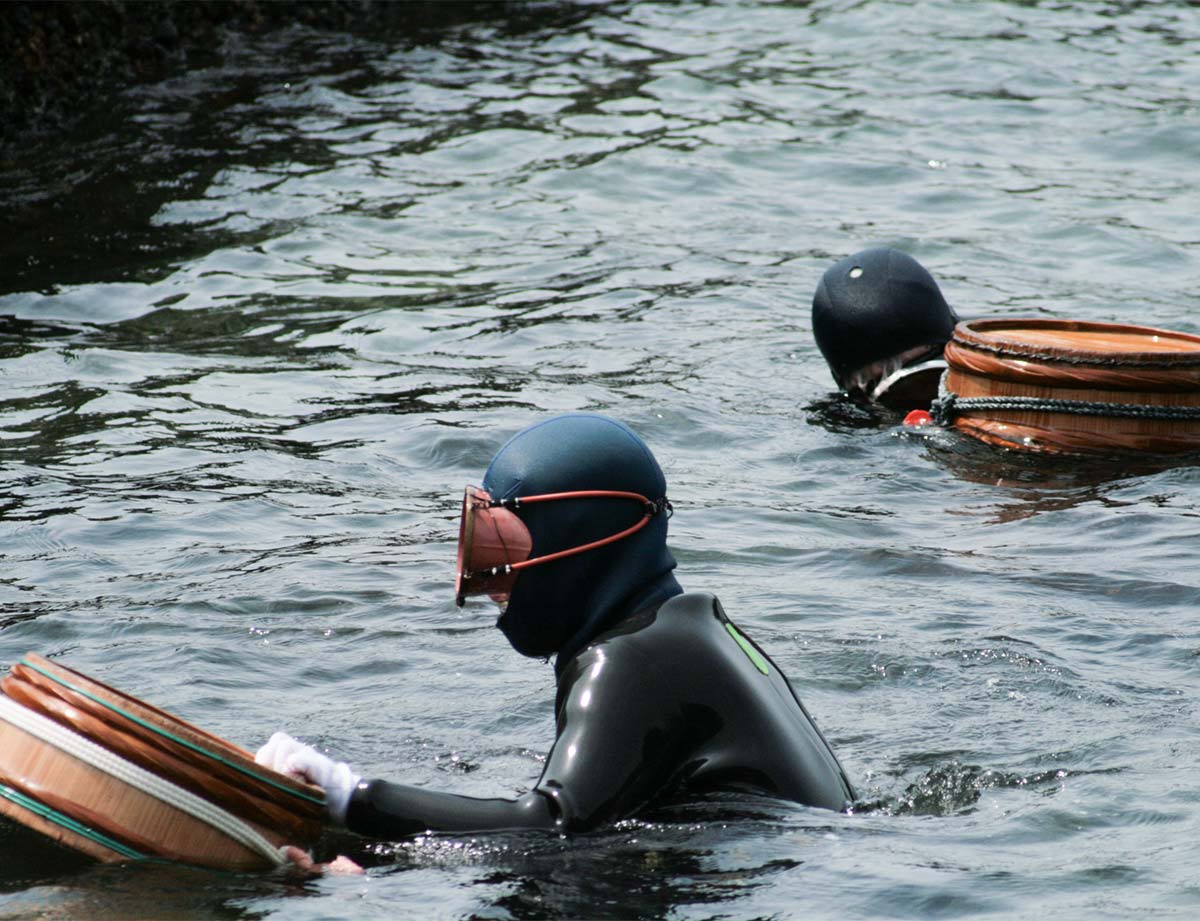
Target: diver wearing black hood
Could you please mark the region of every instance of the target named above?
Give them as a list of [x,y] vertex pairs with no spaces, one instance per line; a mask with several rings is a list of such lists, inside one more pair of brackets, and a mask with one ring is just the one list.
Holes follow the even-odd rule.
[[486,592],[504,605],[498,625],[517,651],[531,657],[557,657],[557,736],[535,788],[517,799],[479,799],[376,780],[364,782],[347,767],[278,732],[256,756],[263,763],[324,786],[331,820],[365,836],[390,839],[428,831],[458,832],[529,828],[576,832],[631,815],[677,791],[742,790],[836,810],[846,809],[855,796],[841,765],[776,664],[728,619],[715,596],[684,593],[672,573],[676,562],[665,546],[669,513],[664,475],[642,439],[621,423],[593,414],[568,414],[528,427],[501,447],[485,474],[482,489],[468,488],[460,534],[458,596]]
[[932,276],[914,258],[894,248],[880,247],[866,250],[840,260],[825,272],[813,297],[812,322],[814,337],[838,385],[853,397],[879,403],[896,410],[927,409],[937,395],[939,379],[945,368],[942,352],[958,320]]

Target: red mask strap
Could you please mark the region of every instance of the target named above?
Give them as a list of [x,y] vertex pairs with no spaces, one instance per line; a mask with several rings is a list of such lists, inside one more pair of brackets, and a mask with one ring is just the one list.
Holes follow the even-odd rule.
[[[673,510],[666,496],[654,502],[640,494],[626,491],[588,490],[554,493],[494,500],[484,491],[468,487],[460,529],[458,573],[456,579],[456,601],[461,606],[466,595],[488,592],[499,600],[506,599],[518,572],[533,566],[554,561],[596,549],[626,538],[644,528],[655,515],[665,512],[670,515]],[[486,509],[502,509],[511,513],[525,505],[552,501],[587,498],[624,499],[639,502],[644,508],[644,516],[631,526],[609,536],[578,546],[532,558],[514,560],[508,556],[494,565],[468,571],[474,555],[475,530],[481,523],[474,518]],[[523,553],[529,553],[528,545],[522,546]],[[473,590],[467,587],[474,581]]]
[[654,516],[665,510],[669,515],[673,509],[665,497],[655,502],[638,493],[620,491],[588,490],[547,494],[492,501],[495,505],[516,509],[527,504],[568,499],[593,498],[622,498],[640,502],[644,507],[644,517],[633,525],[615,534],[579,546],[532,558],[512,565],[514,571],[572,556],[613,543],[632,535],[645,527]]

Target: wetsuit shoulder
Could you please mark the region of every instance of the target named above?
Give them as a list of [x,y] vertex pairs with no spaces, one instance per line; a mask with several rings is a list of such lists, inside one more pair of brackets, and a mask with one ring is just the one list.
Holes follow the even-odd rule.
[[561,672],[556,703],[557,736],[535,789],[553,800],[567,831],[584,831],[616,818],[633,814],[670,784],[678,766],[679,735],[682,727],[674,695],[656,657],[662,651],[654,640],[658,611],[651,609],[639,612],[577,654]]
[[589,827],[607,819],[632,813],[648,802],[684,784],[695,789],[748,789],[824,808],[842,809],[854,794],[843,769],[781,670],[755,642],[729,619],[716,597],[705,592],[675,596],[656,610],[641,612],[597,640],[563,670],[558,697],[559,738],[537,789],[555,798],[567,827]]

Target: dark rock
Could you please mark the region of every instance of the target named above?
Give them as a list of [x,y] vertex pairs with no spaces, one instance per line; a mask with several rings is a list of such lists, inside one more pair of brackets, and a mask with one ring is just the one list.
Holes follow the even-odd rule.
[[211,55],[225,33],[254,33],[295,25],[316,29],[366,33],[384,29],[414,36],[474,20],[527,14],[531,8],[554,9],[552,4],[489,2],[390,2],[367,0],[165,0],[158,2],[126,2],[119,0],[62,0],[58,2],[11,2],[0,3],[0,146],[27,131],[52,130],[81,115],[113,93],[131,84],[162,79],[187,68],[193,56]]

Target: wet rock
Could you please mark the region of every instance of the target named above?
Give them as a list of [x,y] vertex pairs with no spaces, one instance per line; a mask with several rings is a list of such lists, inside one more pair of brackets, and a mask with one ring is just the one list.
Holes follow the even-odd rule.
[[163,79],[186,68],[195,56],[212,53],[225,33],[255,33],[288,26],[347,31],[394,29],[402,33],[439,29],[474,19],[526,14],[540,4],[481,2],[373,2],[369,0],[300,0],[286,3],[273,0],[164,0],[160,2],[124,2],[120,0],[33,2],[12,1],[0,4],[0,146],[30,130],[52,130],[99,104],[109,95],[133,83]]

